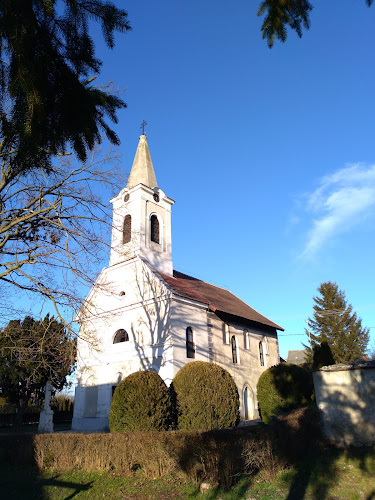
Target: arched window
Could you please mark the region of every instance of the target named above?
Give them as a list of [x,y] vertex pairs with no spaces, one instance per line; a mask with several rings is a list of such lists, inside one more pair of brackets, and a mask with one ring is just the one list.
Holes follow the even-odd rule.
[[129,243],[131,240],[131,215],[127,214],[124,219],[123,228],[123,244]]
[[264,366],[264,360],[263,347],[263,343],[261,342],[259,342],[259,352],[260,362],[260,366]]
[[155,243],[160,244],[160,239],[159,222],[158,218],[154,213],[151,217],[150,223],[151,225],[151,241]]
[[246,387],[245,386],[243,398],[244,408],[244,412],[245,420],[247,420],[249,419],[248,402],[248,388]]
[[244,342],[245,348],[246,350],[250,350],[250,335],[248,331],[246,330],[244,330]]
[[129,337],[127,332],[123,329],[120,329],[116,331],[113,342],[114,344],[124,342],[129,341]]
[[192,326],[191,328],[190,326],[186,328],[186,354],[187,358],[195,358],[195,349],[194,336]]
[[237,363],[239,362],[238,349],[236,338],[234,335],[233,335],[231,339],[232,355],[232,362],[236,364]]

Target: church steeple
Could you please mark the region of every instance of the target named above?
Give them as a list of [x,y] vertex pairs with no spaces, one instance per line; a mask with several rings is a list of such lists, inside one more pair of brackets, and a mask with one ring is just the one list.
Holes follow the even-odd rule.
[[171,276],[173,275],[171,236],[171,208],[174,202],[158,187],[145,133],[140,136],[134,160],[127,184],[111,202],[113,206],[113,223],[110,262],[110,266],[129,261],[136,257],[140,257],[146,260],[158,271]]
[[147,138],[146,135],[140,135],[139,141],[135,156],[132,167],[129,177],[127,185],[127,189],[130,189],[134,187],[139,184],[142,184],[150,188],[157,188],[157,183],[156,178],[147,142]]

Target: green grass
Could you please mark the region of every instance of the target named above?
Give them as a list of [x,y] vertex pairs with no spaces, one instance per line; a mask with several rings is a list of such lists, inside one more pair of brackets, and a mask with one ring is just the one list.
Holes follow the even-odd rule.
[[121,499],[149,500],[158,499],[178,499],[231,500],[249,499],[264,500],[298,499],[315,500],[370,500],[375,498],[375,447],[342,450],[327,450],[315,458],[306,459],[287,470],[282,471],[270,478],[264,473],[240,478],[230,491],[225,491],[221,488],[213,488],[204,496],[199,493],[199,486],[193,483],[183,484],[179,478],[170,478],[154,480],[147,478],[139,471],[130,477],[120,476],[113,473],[59,473],[47,471],[40,473],[34,470],[4,465],[0,468],[0,498],[49,500],[88,499],[104,499],[108,500]]

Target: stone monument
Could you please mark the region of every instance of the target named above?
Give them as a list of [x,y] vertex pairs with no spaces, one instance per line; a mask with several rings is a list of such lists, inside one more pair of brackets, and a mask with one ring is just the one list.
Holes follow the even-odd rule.
[[50,406],[51,394],[52,387],[48,381],[45,387],[45,397],[44,408],[40,414],[38,429],[38,433],[49,433],[53,432],[53,415],[54,413]]

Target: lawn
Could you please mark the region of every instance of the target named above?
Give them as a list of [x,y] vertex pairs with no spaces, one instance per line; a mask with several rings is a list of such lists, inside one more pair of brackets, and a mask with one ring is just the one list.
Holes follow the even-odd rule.
[[240,499],[273,500],[284,499],[331,500],[335,499],[346,500],[368,500],[375,499],[375,447],[370,447],[345,451],[332,449],[325,451],[314,459],[306,459],[288,470],[280,471],[274,478],[264,477],[260,474],[240,478],[231,491],[224,491],[220,488],[213,488],[204,496],[199,493],[199,488],[195,483],[184,484],[177,478],[173,478],[154,480],[144,477],[140,471],[130,477],[107,473],[61,473],[45,471],[41,473],[28,469],[19,469],[7,465],[0,468],[0,498],[49,500],[88,499],[134,499],[138,500],[155,499],[182,499],[203,498],[209,500],[222,499],[235,500]]

